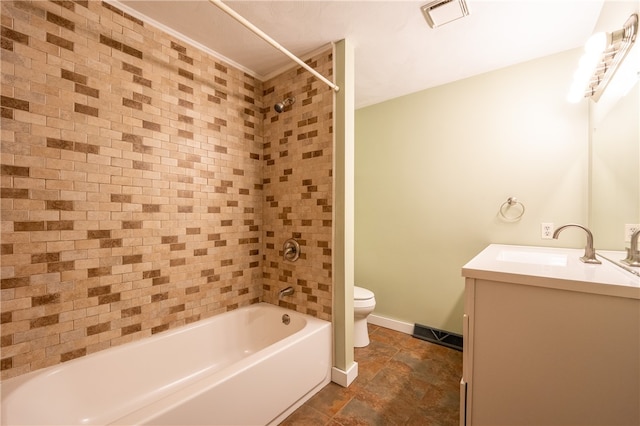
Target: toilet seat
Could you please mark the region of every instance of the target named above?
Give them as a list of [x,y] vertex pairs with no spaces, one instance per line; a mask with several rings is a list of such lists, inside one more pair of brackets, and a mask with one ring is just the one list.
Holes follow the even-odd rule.
[[362,287],[354,286],[354,301],[363,301],[371,299],[375,298],[374,297],[374,293],[371,291]]
[[354,307],[359,313],[361,309],[372,311],[375,306],[376,302],[375,297],[373,292],[367,289],[360,287],[354,286]]

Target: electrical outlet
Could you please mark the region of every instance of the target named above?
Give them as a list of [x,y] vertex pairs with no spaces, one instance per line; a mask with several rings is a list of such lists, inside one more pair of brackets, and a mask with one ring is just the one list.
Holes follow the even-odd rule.
[[625,238],[624,242],[629,242],[631,241],[631,237],[633,233],[640,229],[640,224],[625,224],[625,235],[624,233]]
[[541,238],[544,239],[553,239],[554,225],[553,223],[541,223]]

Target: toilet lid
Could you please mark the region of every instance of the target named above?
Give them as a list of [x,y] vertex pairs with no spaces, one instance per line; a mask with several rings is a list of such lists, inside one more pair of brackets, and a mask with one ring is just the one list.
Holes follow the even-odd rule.
[[362,287],[354,286],[354,300],[366,300],[371,299],[374,297],[374,293],[371,291]]

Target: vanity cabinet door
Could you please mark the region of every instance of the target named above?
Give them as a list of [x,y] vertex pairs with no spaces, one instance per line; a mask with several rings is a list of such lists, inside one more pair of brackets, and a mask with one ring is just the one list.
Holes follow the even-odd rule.
[[468,279],[467,286],[473,287],[464,307],[469,321],[465,336],[463,379],[467,384],[466,425],[516,424],[521,425],[609,424],[640,424],[640,300],[492,281]]
[[467,416],[471,413],[472,397],[472,383],[469,382],[472,378],[473,356],[473,318],[474,298],[475,280],[467,278],[465,284],[465,312],[463,316],[463,376],[460,383],[460,426],[466,426],[470,424],[470,417]]

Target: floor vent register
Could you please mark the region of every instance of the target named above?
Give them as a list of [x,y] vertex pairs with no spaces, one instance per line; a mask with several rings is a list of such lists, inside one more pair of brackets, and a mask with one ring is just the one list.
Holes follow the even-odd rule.
[[437,344],[461,351],[463,350],[463,337],[457,334],[433,328],[418,324],[414,325],[413,337],[417,338]]

